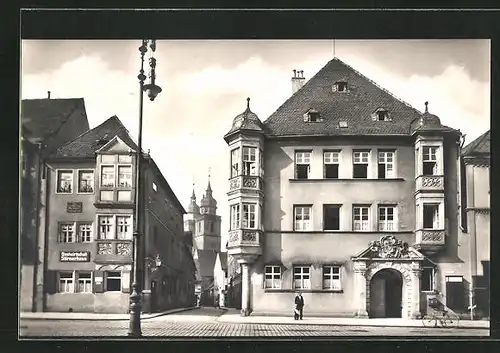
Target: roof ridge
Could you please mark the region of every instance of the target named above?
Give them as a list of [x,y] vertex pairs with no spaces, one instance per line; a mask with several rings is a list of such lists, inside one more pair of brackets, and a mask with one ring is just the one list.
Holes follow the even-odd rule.
[[476,149],[485,139],[490,133],[491,129],[488,129],[488,130],[472,141],[467,145],[463,148],[462,152],[463,154],[472,153],[474,149]]

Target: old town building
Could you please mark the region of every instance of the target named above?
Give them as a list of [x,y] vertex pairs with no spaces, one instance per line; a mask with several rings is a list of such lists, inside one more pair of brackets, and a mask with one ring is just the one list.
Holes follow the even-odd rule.
[[490,135],[490,131],[487,131],[469,144],[462,150],[461,173],[461,232],[463,233],[464,243],[470,251],[469,272],[465,277],[469,284],[469,305],[472,309],[473,317],[489,317],[489,307],[490,299],[489,295],[490,281]]
[[191,250],[196,266],[196,277],[195,294],[200,298],[200,305],[207,305],[212,306],[217,305],[217,292],[214,285],[214,268],[217,256],[221,249],[221,218],[217,213],[217,201],[213,198],[209,175],[207,188],[198,206],[194,189],[193,190],[187,212],[184,218],[184,231],[192,233],[192,246]]
[[[38,244],[40,251],[37,284],[43,288],[43,304],[36,311],[70,311],[120,313],[128,313],[131,285],[132,251],[134,219],[133,213],[135,193],[137,189],[135,175],[136,145],[119,119],[113,116],[100,125],[83,133],[59,147],[46,157],[41,180],[41,207],[39,211]],[[195,267],[185,239],[182,222],[185,211],[152,158],[144,153],[141,175],[142,198],[139,207],[143,221],[141,242],[139,248],[139,276],[142,280],[139,285],[143,295],[143,311],[151,312],[192,305],[194,292],[194,275]]]
[[293,95],[263,122],[251,111],[249,98],[246,110],[234,118],[231,128],[224,138],[229,147],[230,163],[228,196],[230,216],[228,252],[241,266],[241,315],[260,314],[291,315],[295,291],[303,292],[306,314],[312,316],[336,316],[416,318],[428,312],[430,299],[434,299],[458,313],[467,311],[467,291],[464,285],[468,271],[469,253],[458,232],[458,182],[462,134],[458,131],[443,125],[425,101],[425,112],[419,112],[338,59],[334,58],[306,83],[302,71],[295,71],[292,79]]
[[41,311],[43,306],[43,288],[42,284],[43,268],[37,265],[43,256],[43,252],[39,251],[37,229],[44,226],[38,216],[41,205],[40,180],[44,177],[44,159],[59,146],[73,139],[89,129],[89,125],[83,99],[50,99],[50,91],[47,99],[33,99],[21,100],[21,174],[20,187],[21,191],[20,214],[20,245],[21,249],[20,264],[20,310],[25,311]]

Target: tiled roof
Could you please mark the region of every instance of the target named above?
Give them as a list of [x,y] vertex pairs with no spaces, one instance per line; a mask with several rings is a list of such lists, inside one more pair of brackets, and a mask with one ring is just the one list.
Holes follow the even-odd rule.
[[109,140],[116,136],[117,136],[125,143],[135,150],[138,148],[136,144],[132,139],[128,131],[118,118],[117,116],[113,116],[98,126],[82,134],[73,140],[60,147],[53,153],[51,157],[58,158],[64,157],[79,158],[86,158],[95,157],[95,152],[103,146],[101,140],[105,139]]
[[199,271],[201,276],[204,277],[213,277],[214,275],[214,269],[216,258],[217,253],[215,251],[211,250],[197,250],[198,252]]
[[[21,101],[21,118],[22,128],[28,133],[30,138],[40,139],[43,142],[48,145],[49,150],[55,146],[58,146],[68,141],[68,135],[64,136],[58,135],[59,130],[71,116],[81,119],[78,123],[72,125],[83,130],[76,133],[78,134],[89,129],[87,117],[83,98],[72,98],[68,99],[26,99]],[[69,139],[75,138],[70,136]]]
[[490,130],[489,130],[483,134],[463,148],[462,153],[462,155],[467,156],[482,154],[490,154]]
[[242,113],[236,116],[233,120],[232,127],[224,137],[226,138],[233,133],[239,130],[243,130],[259,132],[263,132],[262,126],[262,122],[260,120],[257,115],[250,110],[250,98],[247,98],[247,106],[246,110]]
[[[288,136],[299,135],[319,136],[342,135],[409,135],[411,122],[423,114],[397,98],[337,58],[334,58],[277,109],[268,119],[263,122],[266,135],[270,136]],[[379,108],[383,108],[388,111],[391,121],[373,121],[372,114]],[[319,122],[304,122],[304,114],[313,108],[318,111],[323,121]],[[333,92],[333,84],[340,81],[347,82],[348,92]],[[348,127],[339,127],[340,121],[346,122]]]

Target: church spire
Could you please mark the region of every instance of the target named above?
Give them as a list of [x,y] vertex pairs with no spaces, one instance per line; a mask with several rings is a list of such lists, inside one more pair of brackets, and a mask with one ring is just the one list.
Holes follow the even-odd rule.
[[211,174],[210,176],[211,170],[210,166],[209,168],[208,175],[208,183],[206,191],[207,193],[207,197],[210,192],[210,196],[212,192],[210,181]]
[[192,191],[191,200],[192,202],[196,202],[195,187],[194,176],[193,178],[193,184],[192,182],[193,187]]

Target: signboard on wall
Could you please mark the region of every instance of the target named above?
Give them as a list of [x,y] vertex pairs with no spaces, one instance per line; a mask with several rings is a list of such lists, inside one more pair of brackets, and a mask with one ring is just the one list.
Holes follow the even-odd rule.
[[70,213],[82,213],[83,206],[82,202],[67,202],[67,212]]
[[89,262],[90,260],[90,252],[88,251],[61,251],[60,254],[60,262]]

